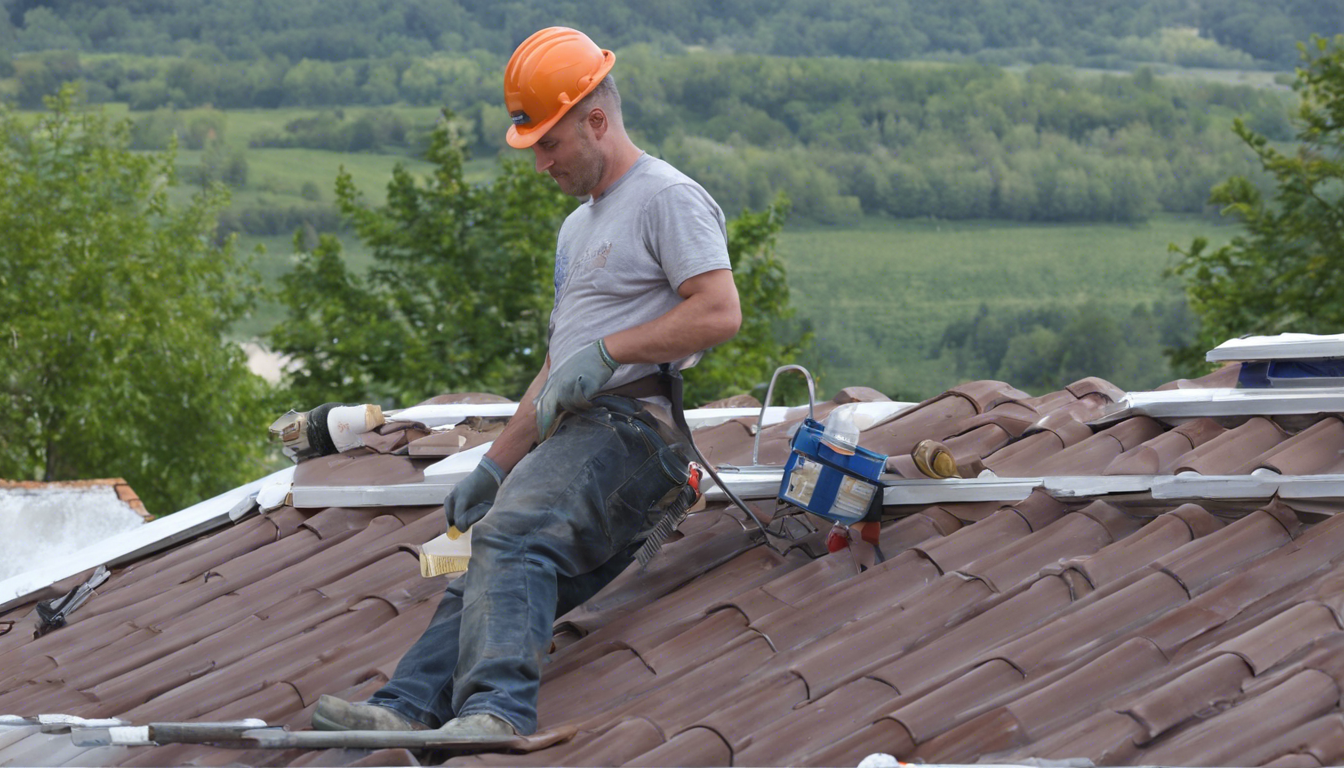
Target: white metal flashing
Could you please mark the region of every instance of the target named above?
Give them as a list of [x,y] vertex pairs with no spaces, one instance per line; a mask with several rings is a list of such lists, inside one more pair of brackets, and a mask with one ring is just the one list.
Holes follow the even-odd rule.
[[121,746],[125,747],[140,746],[156,746],[156,742],[150,739],[148,726],[114,726],[107,729],[111,746]]
[[[387,421],[417,422],[431,428],[455,425],[470,417],[491,418],[507,418],[512,416],[518,407],[518,403],[494,403],[490,404],[461,404],[423,405],[386,413]],[[761,408],[706,408],[687,410],[685,414],[688,425],[693,429],[715,426],[733,419],[744,418],[756,419],[761,413]],[[855,415],[861,429],[914,405],[914,403],[894,401],[856,402]],[[804,406],[773,406],[765,410],[763,425],[769,426],[798,416],[798,410]]]
[[1112,423],[1138,414],[1163,419],[1210,417],[1251,416],[1257,415],[1272,416],[1326,413],[1344,413],[1344,387],[1296,387],[1291,389],[1240,389],[1224,388],[1192,389],[1128,393],[1092,423],[1099,424]]
[[1201,475],[1191,472],[1174,475],[1092,476],[1058,476],[1031,478],[1002,478],[986,477],[970,479],[922,480],[895,480],[885,489],[884,500],[887,505],[930,505],[942,503],[997,501],[1009,503],[1025,499],[1037,487],[1059,499],[1095,498],[1115,494],[1140,494],[1159,500],[1241,499],[1256,500],[1278,497],[1284,499],[1344,499],[1344,474],[1312,475],[1281,475],[1265,468],[1248,475]]
[[1043,483],[1043,478],[1000,478],[991,476],[965,479],[889,479],[890,484],[884,489],[884,505],[930,505],[944,503],[999,501],[1004,502],[1017,502],[1026,498]]
[[448,480],[427,477],[425,482],[378,486],[372,485],[350,486],[295,486],[292,491],[292,503],[296,508],[305,509],[336,507],[430,506],[442,504],[446,495],[451,491],[459,477],[455,476]]
[[1286,333],[1273,336],[1250,336],[1228,340],[1206,353],[1206,361],[1215,362],[1285,360],[1291,359],[1334,358],[1344,357],[1344,334],[1322,335],[1295,333]]
[[162,517],[131,530],[92,544],[68,555],[0,582],[0,610],[10,602],[56,582],[102,565],[114,565],[164,549],[182,541],[231,522],[229,512],[241,502],[257,492],[267,483],[292,480],[294,468],[288,467],[261,479],[226,492],[173,514]]

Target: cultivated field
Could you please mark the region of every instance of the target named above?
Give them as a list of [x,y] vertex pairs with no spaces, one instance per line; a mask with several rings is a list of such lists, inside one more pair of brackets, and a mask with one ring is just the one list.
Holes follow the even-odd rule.
[[1141,225],[1070,224],[1066,225],[1025,225],[989,222],[943,222],[867,219],[861,226],[847,229],[799,228],[786,230],[780,239],[799,316],[812,320],[816,330],[816,358],[825,372],[824,390],[860,383],[906,399],[919,399],[953,386],[957,378],[950,360],[938,357],[937,346],[948,323],[973,317],[983,302],[992,311],[1056,305],[1071,308],[1090,302],[1118,311],[1179,294],[1178,279],[1163,276],[1177,257],[1167,251],[1168,242],[1186,245],[1199,233],[1216,242],[1226,241],[1232,232],[1210,218],[1161,216]]

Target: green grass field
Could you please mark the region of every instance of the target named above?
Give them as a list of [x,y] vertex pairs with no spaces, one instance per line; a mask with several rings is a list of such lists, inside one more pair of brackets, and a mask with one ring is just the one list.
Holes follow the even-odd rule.
[[799,316],[811,320],[816,330],[814,361],[826,372],[823,387],[827,392],[846,385],[865,385],[909,399],[927,397],[958,383],[950,360],[937,358],[935,348],[949,322],[973,317],[983,302],[991,311],[1094,303],[1119,310],[1178,294],[1180,282],[1163,274],[1178,258],[1166,249],[1170,242],[1187,246],[1194,235],[1205,234],[1216,244],[1229,238],[1231,231],[1203,218],[1162,216],[1142,225],[1086,224],[1030,225],[996,222],[937,222],[870,218],[857,227],[842,230],[818,227],[787,228],[779,240]]

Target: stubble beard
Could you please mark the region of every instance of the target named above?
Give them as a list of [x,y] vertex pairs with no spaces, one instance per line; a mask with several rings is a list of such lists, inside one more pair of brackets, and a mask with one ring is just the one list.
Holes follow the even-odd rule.
[[578,198],[584,198],[590,196],[591,190],[596,187],[601,180],[605,171],[605,159],[594,143],[585,136],[584,141],[584,150],[580,161],[569,175],[569,189],[561,188],[565,194]]

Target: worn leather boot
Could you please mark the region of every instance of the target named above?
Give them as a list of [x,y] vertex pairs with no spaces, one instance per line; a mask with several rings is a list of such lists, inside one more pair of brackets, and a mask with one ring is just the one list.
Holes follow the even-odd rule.
[[316,730],[326,730],[333,731],[356,730],[418,731],[429,730],[429,726],[402,716],[391,709],[373,704],[348,702],[330,695],[321,695],[311,718],[312,727]]
[[463,741],[496,741],[515,737],[518,733],[511,724],[501,718],[489,713],[480,713],[452,719],[437,731],[447,739]]

